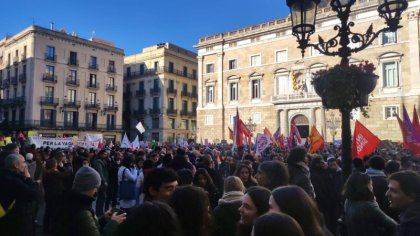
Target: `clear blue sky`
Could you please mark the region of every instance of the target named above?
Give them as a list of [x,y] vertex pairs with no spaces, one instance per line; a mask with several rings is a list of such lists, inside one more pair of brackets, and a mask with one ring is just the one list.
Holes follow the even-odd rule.
[[125,54],[129,55],[140,52],[142,48],[163,42],[170,42],[195,52],[193,45],[197,44],[200,37],[233,30],[287,16],[289,10],[285,0],[213,0],[209,1],[191,0],[168,0],[164,1],[132,0],[70,0],[15,0],[7,4],[0,15],[0,38],[17,33],[33,23],[37,25],[49,28],[50,22],[54,22],[54,29],[64,28],[68,33],[77,32],[81,38],[90,38],[94,30],[96,37],[114,42],[116,46],[125,50]]

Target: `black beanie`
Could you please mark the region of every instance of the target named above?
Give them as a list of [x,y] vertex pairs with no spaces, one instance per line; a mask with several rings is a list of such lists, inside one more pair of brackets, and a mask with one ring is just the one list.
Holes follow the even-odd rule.
[[266,188],[259,186],[253,186],[248,189],[245,193],[249,196],[256,207],[257,209],[258,216],[265,214],[269,209],[269,199],[271,195],[271,191]]
[[386,164],[384,159],[382,157],[375,155],[376,156],[372,156],[369,160],[369,166],[374,169],[379,170],[384,170],[385,168],[385,164]]

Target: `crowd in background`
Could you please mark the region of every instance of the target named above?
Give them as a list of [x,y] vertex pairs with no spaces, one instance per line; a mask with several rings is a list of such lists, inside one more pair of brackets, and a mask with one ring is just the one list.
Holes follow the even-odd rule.
[[116,146],[99,150],[77,148],[70,150],[52,149],[48,147],[37,148],[33,145],[23,147],[10,143],[0,152],[0,235],[35,235],[40,226],[45,235],[146,235],[225,236],[316,235],[420,235],[420,161],[399,147],[378,150],[373,154],[362,159],[353,159],[353,173],[346,177],[341,170],[341,151],[339,146],[329,145],[322,151],[309,155],[303,146],[287,150],[271,146],[258,156],[242,147],[233,151],[230,145],[191,145],[187,147],[164,145],[139,150],[121,149]]

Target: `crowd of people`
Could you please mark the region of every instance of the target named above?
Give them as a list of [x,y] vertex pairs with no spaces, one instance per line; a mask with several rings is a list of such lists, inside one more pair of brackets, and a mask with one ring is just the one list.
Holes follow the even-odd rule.
[[362,159],[353,159],[353,173],[346,177],[341,169],[340,147],[332,146],[317,153],[309,154],[304,147],[295,147],[288,151],[270,146],[260,156],[241,148],[233,150],[230,145],[191,145],[185,148],[166,145],[138,150],[121,149],[116,146],[99,150],[76,148],[72,150],[52,149],[48,147],[37,148],[33,145],[22,147],[12,143],[5,146],[0,155],[0,235],[35,235],[41,226],[44,235],[132,235],[181,236],[268,236],[272,235],[309,236],[337,236],[388,235],[409,236],[420,235],[420,161],[401,149],[379,150]]

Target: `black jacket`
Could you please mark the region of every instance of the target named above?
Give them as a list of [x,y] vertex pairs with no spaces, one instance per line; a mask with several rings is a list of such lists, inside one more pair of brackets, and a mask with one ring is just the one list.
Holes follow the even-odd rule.
[[396,235],[401,236],[416,236],[420,235],[420,202],[415,202],[406,209],[405,211],[401,213],[400,218],[400,224],[397,229],[398,234]]

